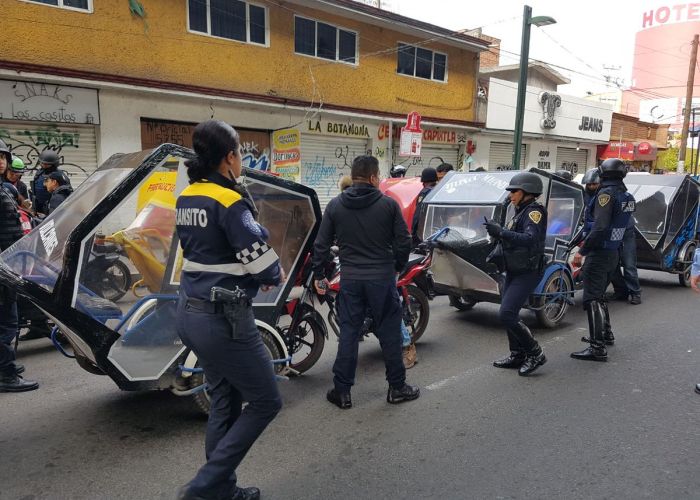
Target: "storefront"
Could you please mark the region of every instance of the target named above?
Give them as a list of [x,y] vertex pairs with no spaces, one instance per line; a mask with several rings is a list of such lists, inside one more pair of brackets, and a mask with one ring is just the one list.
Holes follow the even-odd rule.
[[430,167],[435,168],[442,163],[451,164],[457,171],[463,167],[464,160],[464,153],[467,141],[467,132],[447,127],[435,127],[423,126],[421,154],[416,157],[405,157],[399,155],[399,146],[401,125],[393,124],[392,165],[405,165],[408,169],[408,176],[419,175],[424,167]]
[[658,146],[648,141],[615,141],[603,146],[600,146],[598,150],[598,158],[600,162],[610,158],[618,158],[625,162],[629,167],[631,171],[652,172],[654,168],[656,159],[658,152]]
[[98,126],[100,122],[100,113],[98,91],[94,89],[75,87],[63,85],[15,80],[0,80],[0,137],[8,146],[13,154],[23,160],[28,168],[24,181],[29,182],[38,166],[38,160],[41,153],[46,150],[54,150],[61,158],[61,166],[70,177],[72,185],[76,187],[96,169],[98,164],[97,146]]
[[[528,86],[526,95],[520,168],[535,167],[546,170],[566,170],[575,175],[596,166],[596,146],[609,142],[612,110],[605,105]],[[476,138],[474,160],[470,166],[471,171],[480,167],[490,170],[500,170],[512,168],[514,112],[517,99],[517,83],[491,78],[487,112],[486,127]]]

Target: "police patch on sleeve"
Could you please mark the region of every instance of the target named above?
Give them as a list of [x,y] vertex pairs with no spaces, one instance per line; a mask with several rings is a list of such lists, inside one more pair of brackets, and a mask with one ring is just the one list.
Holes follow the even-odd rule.
[[542,212],[541,212],[537,210],[532,210],[534,211],[530,211],[528,215],[531,220],[536,224],[539,224],[542,218]]
[[601,207],[602,207],[606,206],[609,202],[611,198],[612,197],[608,194],[603,193],[598,196],[598,202]]
[[251,212],[245,209],[241,217],[243,225],[252,233],[258,236],[262,236],[262,232],[259,225],[255,220]]

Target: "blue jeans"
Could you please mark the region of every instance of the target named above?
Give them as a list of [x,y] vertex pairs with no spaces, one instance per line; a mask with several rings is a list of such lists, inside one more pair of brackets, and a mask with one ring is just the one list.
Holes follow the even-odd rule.
[[386,379],[391,387],[400,388],[405,384],[405,369],[402,356],[401,309],[395,281],[391,278],[384,280],[357,280],[341,278],[339,309],[340,334],[337,357],[333,367],[335,389],[340,392],[349,392],[354,383],[358,357],[358,344],[365,313],[369,308],[375,327],[374,331],[380,342],[386,369]]
[[401,325],[400,323],[402,338],[402,346],[405,347],[409,347],[412,342],[411,336],[409,331],[404,322],[402,318],[401,323]]

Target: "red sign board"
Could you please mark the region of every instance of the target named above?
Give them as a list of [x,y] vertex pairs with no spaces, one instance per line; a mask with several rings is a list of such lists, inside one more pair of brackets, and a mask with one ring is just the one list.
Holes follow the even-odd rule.
[[407,123],[404,128],[406,131],[419,133],[423,131],[420,126],[421,117],[419,113],[415,112],[410,112],[407,117]]
[[638,150],[639,154],[644,155],[650,154],[652,150],[652,145],[647,142],[640,142],[638,146]]
[[630,141],[621,141],[617,142],[611,142],[606,146],[602,146],[599,151],[599,159],[603,160],[611,158],[618,158],[622,160],[630,161],[634,161],[634,143]]
[[399,149],[399,156],[421,156],[422,140],[422,130],[420,127],[421,116],[416,112],[412,112],[407,117],[407,124],[401,130]]

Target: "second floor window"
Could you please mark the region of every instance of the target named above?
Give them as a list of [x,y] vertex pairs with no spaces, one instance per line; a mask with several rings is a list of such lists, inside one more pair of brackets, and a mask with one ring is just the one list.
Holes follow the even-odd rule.
[[71,9],[91,11],[91,5],[89,0],[28,0],[34,3],[38,3]]
[[397,73],[417,77],[417,78],[430,79],[438,81],[446,81],[447,71],[447,55],[426,49],[420,47],[399,43],[397,57]]
[[266,32],[267,12],[264,7],[237,0],[188,0],[188,18],[190,31],[203,33],[218,37],[230,39],[248,43],[252,43],[264,45],[267,43]]
[[300,17],[295,17],[295,53],[353,64],[357,64],[357,33],[339,28],[329,24]]

